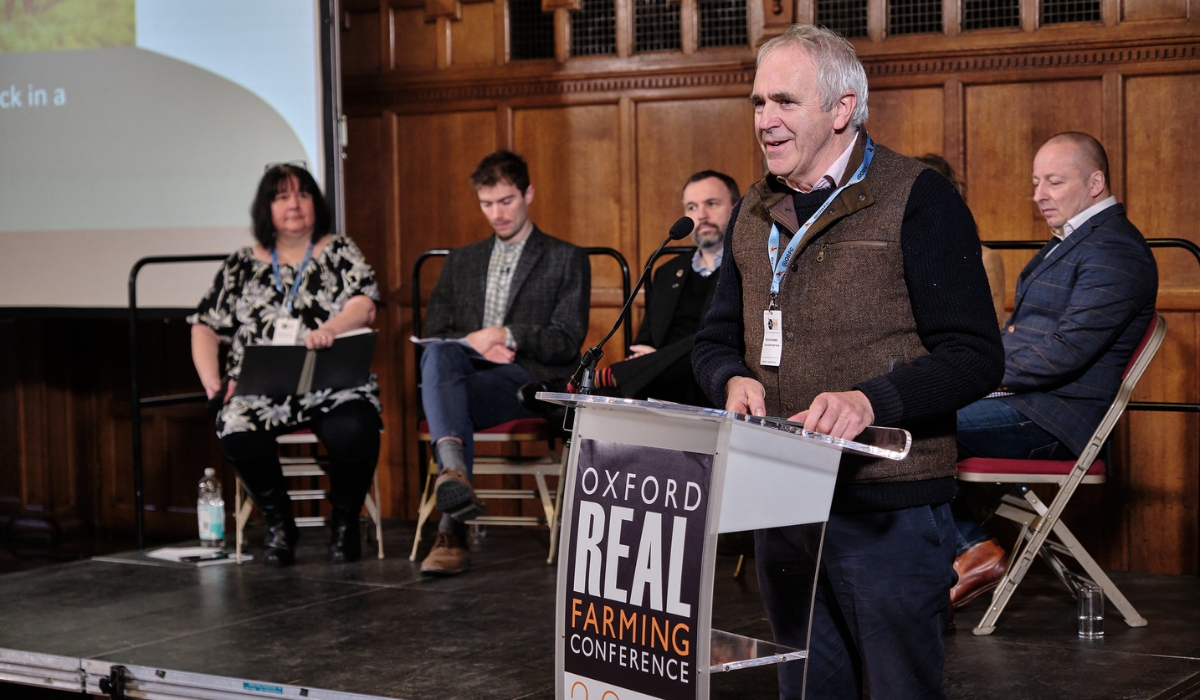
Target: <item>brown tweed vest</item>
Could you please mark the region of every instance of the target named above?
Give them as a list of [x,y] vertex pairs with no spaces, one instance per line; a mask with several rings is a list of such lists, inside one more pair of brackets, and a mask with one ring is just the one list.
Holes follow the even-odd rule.
[[[772,222],[779,225],[781,252],[799,226],[790,194],[771,191],[765,179],[754,185],[744,197],[733,234],[732,249],[742,283],[747,365],[765,388],[768,415],[790,416],[807,408],[818,393],[851,390],[853,386],[927,354],[918,335],[904,275],[904,262],[900,242],[901,226],[911,187],[925,166],[879,145],[865,180],[844,190],[802,241],[783,280],[777,302],[782,314],[784,337],[780,367],[760,365],[763,331],[762,312],[769,307],[771,270],[767,249]],[[843,456],[839,479],[862,483],[915,481],[955,475],[955,417],[953,413],[936,420],[902,426],[914,434],[911,454],[902,462]],[[861,162],[866,138],[861,134],[842,181],[848,181]]]

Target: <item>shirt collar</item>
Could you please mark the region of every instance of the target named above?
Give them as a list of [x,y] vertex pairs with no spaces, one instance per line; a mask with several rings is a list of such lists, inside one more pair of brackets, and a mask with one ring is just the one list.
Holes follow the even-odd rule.
[[693,254],[691,265],[693,271],[706,278],[715,272],[721,266],[723,255],[723,248],[717,251],[713,266],[710,268],[704,266],[703,258],[698,247]]
[[1079,213],[1067,221],[1062,227],[1061,234],[1055,236],[1063,240],[1073,232],[1097,214],[1118,203],[1114,195],[1109,197],[1095,204]]
[[[859,140],[857,130],[854,137],[845,151],[834,161],[826,172],[813,186],[810,192],[834,188],[844,175],[855,147]],[[788,192],[799,192],[785,182],[781,176],[773,176],[774,180]]]
[[845,151],[834,162],[826,172],[821,179],[819,179],[812,189],[817,190],[835,188],[844,176],[847,167],[858,139],[856,134]]

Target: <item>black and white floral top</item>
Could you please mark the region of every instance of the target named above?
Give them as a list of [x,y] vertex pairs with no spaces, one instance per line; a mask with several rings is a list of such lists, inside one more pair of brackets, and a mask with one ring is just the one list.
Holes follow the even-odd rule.
[[[284,308],[285,297],[292,287],[300,264],[280,265],[283,291],[276,289],[271,263],[258,260],[249,246],[234,253],[224,263],[194,314],[186,319],[191,324],[203,323],[214,330],[222,342],[232,345],[224,367],[228,376],[238,379],[246,345],[269,343],[275,331],[275,319],[289,317]],[[301,321],[297,341],[302,343],[307,334],[338,314],[352,297],[360,294],[378,302],[379,296],[373,271],[356,245],[345,234],[335,234],[321,252],[314,256],[304,271],[290,316]],[[217,419],[218,436],[245,431],[274,430],[309,421],[318,412],[323,413],[351,400],[367,400],[380,412],[377,379],[372,375],[366,385],[338,391],[324,390],[289,397],[234,396],[222,409]]]

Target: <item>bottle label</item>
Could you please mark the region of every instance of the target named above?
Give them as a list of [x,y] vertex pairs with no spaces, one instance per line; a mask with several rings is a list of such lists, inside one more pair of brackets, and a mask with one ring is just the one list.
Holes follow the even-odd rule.
[[197,505],[199,540],[224,540],[224,505]]

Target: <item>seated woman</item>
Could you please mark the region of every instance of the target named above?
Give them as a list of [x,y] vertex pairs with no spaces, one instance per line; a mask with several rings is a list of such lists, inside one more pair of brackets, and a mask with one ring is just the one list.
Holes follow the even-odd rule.
[[[280,397],[233,396],[246,345],[300,343],[313,350],[332,346],[336,335],[370,325],[374,319],[378,292],[372,269],[347,235],[330,233],[331,217],[327,203],[309,171],[287,163],[269,168],[260,182],[251,210],[255,245],[241,249],[227,259],[192,317],[192,356],[198,375],[210,399],[221,394],[216,426],[223,451],[264,516],[267,527],[263,563],[274,567],[292,564],[298,534],[277,452],[276,436],[309,427],[325,445],[330,459],[328,499],[333,507],[328,560],[337,563],[360,559],[359,515],[372,480],[380,446],[380,406],[375,376],[362,386],[333,392],[329,390]],[[222,341],[232,346],[225,363],[226,384],[221,377],[217,350]]]

